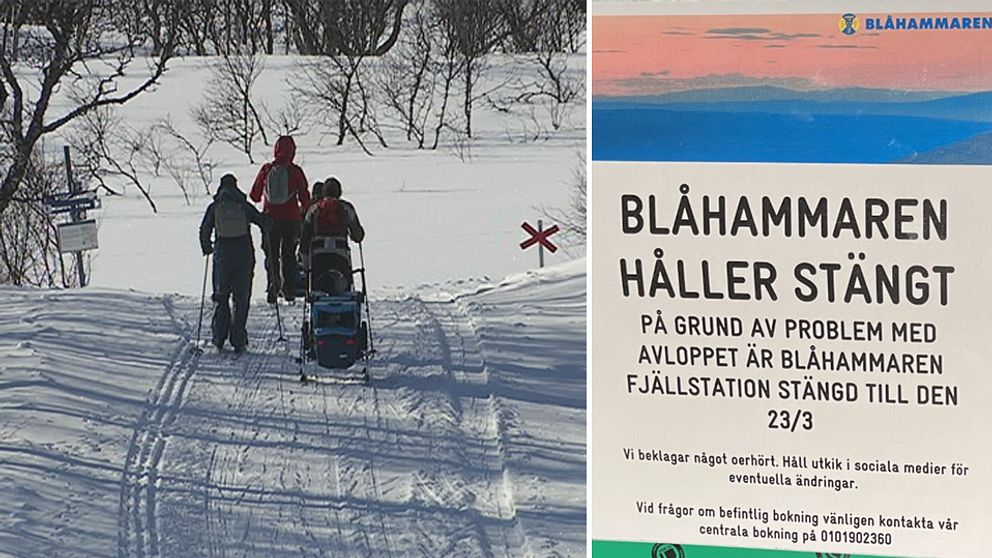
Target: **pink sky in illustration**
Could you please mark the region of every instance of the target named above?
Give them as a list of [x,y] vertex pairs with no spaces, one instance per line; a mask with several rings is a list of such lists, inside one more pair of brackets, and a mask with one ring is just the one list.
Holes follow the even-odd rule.
[[[840,14],[802,15],[692,16],[594,16],[592,26],[592,64],[593,94],[597,96],[646,95],[705,88],[758,85],[768,85],[800,90],[851,87],[881,88],[914,91],[948,91],[967,92],[992,90],[992,30],[914,30],[874,32],[865,30],[865,17],[884,17],[888,14],[859,14],[860,30],[852,37],[840,33]],[[909,18],[915,14],[898,14]],[[951,17],[959,14],[939,14]]]

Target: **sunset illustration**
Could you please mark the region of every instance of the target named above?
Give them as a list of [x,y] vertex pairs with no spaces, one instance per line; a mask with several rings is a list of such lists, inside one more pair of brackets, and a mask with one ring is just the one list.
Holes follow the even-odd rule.
[[806,15],[594,16],[592,29],[593,159],[603,160],[836,163],[992,164],[992,65],[988,64],[988,37],[992,30],[990,14],[869,14],[839,13]]
[[[978,39],[989,29],[878,31],[866,30],[865,19],[874,15],[858,16],[859,30],[851,35],[844,35],[841,14],[818,14],[810,15],[712,16],[598,16],[593,19],[592,83],[595,96],[649,95],[702,88],[766,85],[802,90],[857,87],[928,91],[971,92],[992,90],[992,65],[988,64],[987,42]],[[898,14],[909,19],[914,14]]]

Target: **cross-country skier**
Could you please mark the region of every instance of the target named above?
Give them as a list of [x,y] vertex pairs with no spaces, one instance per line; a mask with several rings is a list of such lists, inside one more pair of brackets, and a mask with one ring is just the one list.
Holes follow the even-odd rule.
[[301,258],[311,275],[311,283],[318,290],[330,293],[336,293],[348,289],[352,284],[352,268],[348,238],[359,243],[364,239],[365,233],[354,207],[350,202],[341,199],[342,189],[340,181],[334,176],[324,181],[322,192],[323,196],[307,213],[302,229],[300,241]]
[[[227,173],[221,178],[220,185],[212,203],[208,206],[202,220],[199,231],[201,248],[205,256],[213,254],[213,292],[212,299],[216,305],[212,323],[213,343],[220,351],[228,339],[236,352],[243,352],[248,344],[246,325],[248,315],[255,261],[254,248],[248,224],[253,223],[263,229],[263,235],[269,232],[273,225],[272,219],[261,213],[251,204],[237,186],[236,176]],[[234,305],[233,320],[230,305],[232,296]]]
[[275,304],[280,293],[291,303],[295,297],[296,262],[295,257],[300,233],[301,219],[311,202],[305,175],[301,168],[293,162],[296,150],[295,142],[291,136],[280,136],[274,145],[274,160],[263,165],[257,175],[250,193],[251,200],[263,203],[263,212],[271,217],[275,222],[272,232],[263,240],[268,280],[267,289],[267,299],[270,304]]

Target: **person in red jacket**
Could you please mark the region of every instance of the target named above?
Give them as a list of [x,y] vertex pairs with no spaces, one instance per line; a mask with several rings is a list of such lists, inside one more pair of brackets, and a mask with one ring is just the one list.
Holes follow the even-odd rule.
[[301,218],[311,203],[311,197],[307,187],[308,183],[303,170],[293,162],[296,150],[295,142],[291,136],[280,136],[274,145],[274,160],[263,165],[257,175],[250,193],[250,198],[256,202],[263,202],[263,213],[274,219],[274,225],[265,242],[266,266],[268,277],[268,301],[271,305],[277,301],[280,291],[287,301],[292,302],[295,296],[296,261],[295,257],[301,229]]
[[[354,205],[341,198],[342,188],[340,181],[335,177],[330,177],[322,184],[322,194],[306,213],[300,239],[301,258],[312,288],[331,294],[336,294],[350,289],[353,284],[353,273],[348,238],[357,243],[361,243],[365,236],[365,231],[360,222]],[[334,271],[340,280],[340,284],[336,283],[333,275],[327,274]],[[311,252],[312,245],[318,246]]]

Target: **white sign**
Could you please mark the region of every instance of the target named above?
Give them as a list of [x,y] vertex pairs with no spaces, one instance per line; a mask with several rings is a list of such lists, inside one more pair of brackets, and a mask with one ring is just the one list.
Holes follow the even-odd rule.
[[594,162],[592,178],[595,194],[592,216],[592,537],[601,541],[649,541],[729,549],[739,547],[898,556],[985,557],[992,542],[992,445],[988,432],[992,419],[989,344],[992,312],[989,186],[992,172],[984,167],[637,163]]
[[872,0],[844,3],[797,0],[698,0],[679,2],[594,2],[591,26],[590,365],[590,526],[593,558],[792,558],[841,555],[901,557],[986,558],[992,548],[992,288],[992,64],[992,5],[986,0]]
[[96,220],[86,220],[77,222],[58,224],[58,230],[59,248],[61,253],[77,252],[94,249],[98,248],[98,238]]

